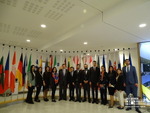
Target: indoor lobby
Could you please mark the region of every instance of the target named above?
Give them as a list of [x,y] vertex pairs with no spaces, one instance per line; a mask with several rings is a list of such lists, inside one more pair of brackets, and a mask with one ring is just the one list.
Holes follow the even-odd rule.
[[65,113],[117,113],[150,113],[150,30],[150,0],[0,0],[0,113],[14,113],[18,112],[23,113],[40,113],[44,112]]

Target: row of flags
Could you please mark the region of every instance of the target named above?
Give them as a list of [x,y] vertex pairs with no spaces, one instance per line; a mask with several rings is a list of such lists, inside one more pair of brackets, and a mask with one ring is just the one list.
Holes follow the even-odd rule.
[[28,64],[28,71],[27,68],[27,57],[25,54],[24,63],[23,60],[23,54],[22,52],[19,60],[18,67],[17,69],[16,66],[16,52],[15,50],[13,56],[12,61],[12,65],[11,69],[9,68],[10,64],[10,53],[9,51],[7,57],[5,67],[4,69],[4,57],[2,56],[0,60],[0,94],[2,94],[9,89],[12,91],[10,92],[14,92],[15,86],[15,82],[17,78],[18,80],[18,84],[19,82],[18,88],[19,92],[25,84],[26,73],[30,70],[31,64],[31,54],[30,57]]
[[[17,79],[19,84],[18,88],[19,92],[26,83],[27,81],[27,73],[28,71],[29,73],[32,62],[32,55],[30,55],[29,60],[29,62],[27,57],[26,53],[23,60],[23,53],[21,53],[17,69],[16,66],[16,52],[15,50],[13,55],[11,69],[9,69],[10,64],[10,52],[8,52],[8,55],[6,60],[5,69],[4,66],[4,57],[2,56],[0,60],[0,94],[3,94],[6,90],[10,89],[12,93],[13,91],[14,93],[15,85],[15,80]],[[83,64],[88,64],[90,68],[92,65],[93,60],[96,60],[97,62],[97,66],[100,67],[100,56],[97,56],[97,59],[95,59],[91,56],[81,56],[77,55],[72,57],[71,56],[67,58],[65,57],[63,62],[67,67],[69,70],[71,66],[76,67],[77,64],[80,64],[82,68],[85,65]],[[57,61],[57,57],[55,56],[50,55],[49,58],[46,58],[45,63],[45,67],[48,66],[52,69],[52,67],[57,67],[59,66]],[[108,62],[108,66],[113,66],[116,71],[117,68],[121,68],[120,60],[117,61],[117,59],[113,60],[112,59],[108,57],[107,59],[109,60]],[[44,67],[42,66],[43,60],[41,55],[40,59],[37,58],[35,63],[37,67]],[[102,57],[102,63],[101,63],[106,69],[106,59],[104,54]],[[123,66],[125,66],[124,62],[125,60],[125,55],[123,52]],[[132,64],[131,55],[129,52],[129,59],[132,66]]]

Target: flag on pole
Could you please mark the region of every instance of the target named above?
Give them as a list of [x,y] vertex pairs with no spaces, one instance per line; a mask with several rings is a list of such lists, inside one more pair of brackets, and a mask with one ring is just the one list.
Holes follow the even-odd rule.
[[114,61],[114,65],[113,66],[115,71],[117,69],[116,65],[116,61]]
[[68,60],[68,70],[70,70],[70,63],[71,57],[69,57]]
[[21,52],[20,60],[19,61],[18,68],[16,73],[16,77],[18,80],[19,85],[18,86],[18,87],[19,92],[22,88],[22,84],[23,84],[22,80],[23,82],[22,77],[23,63],[23,54]]
[[123,68],[125,65],[125,54],[123,52]]
[[109,62],[109,67],[112,66],[112,63],[110,59]]
[[89,56],[89,61],[90,67],[91,67],[93,59],[92,60],[92,56]]
[[0,62],[0,94],[3,94],[4,92],[4,74],[3,61],[3,57],[2,55]]
[[27,72],[30,72],[31,65],[32,61],[31,62],[32,57],[31,53],[30,56],[28,64]]
[[55,55],[54,62],[54,67],[58,66],[57,65],[57,62],[56,57]]
[[100,68],[100,63],[99,56],[97,56],[98,60],[97,58],[97,67]]
[[38,68],[38,57],[36,60],[36,68]]
[[119,60],[118,65],[118,69],[121,69],[121,65]]
[[14,92],[15,87],[15,83],[16,69],[16,51],[14,51],[14,53],[12,61],[12,69],[10,75],[10,88],[11,92]]
[[66,66],[66,59],[65,57],[64,63]]
[[39,67],[42,67],[42,55],[40,58]]
[[105,55],[103,53],[103,65],[105,69]]
[[129,52],[129,58],[130,64],[132,67],[132,62],[131,55]]
[[4,70],[5,75],[4,86],[4,93],[9,87],[9,76],[10,78],[9,73],[9,62],[10,52],[8,52],[8,54],[5,66],[5,72]]
[[45,65],[46,68],[48,65],[48,58],[46,58]]
[[50,65],[51,69],[53,65],[53,57],[54,56],[50,55]]
[[23,87],[26,82],[26,77],[27,65],[27,55],[25,55],[23,66]]

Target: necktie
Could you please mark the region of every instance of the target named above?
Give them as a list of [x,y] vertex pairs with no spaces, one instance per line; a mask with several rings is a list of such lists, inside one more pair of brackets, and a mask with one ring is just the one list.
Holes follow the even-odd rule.
[[87,75],[87,70],[85,72]]
[[129,65],[127,68],[127,72],[131,71],[129,69]]
[[65,68],[63,71],[64,77],[65,75]]

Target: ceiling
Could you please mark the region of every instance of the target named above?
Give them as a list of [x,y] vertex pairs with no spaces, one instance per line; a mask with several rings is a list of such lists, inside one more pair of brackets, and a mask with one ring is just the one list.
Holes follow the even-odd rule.
[[[54,50],[58,51],[61,49],[66,50],[87,50],[117,48],[121,48],[136,47],[136,43],[146,41],[150,41],[150,13],[149,15],[150,7],[150,0],[0,0],[0,43],[4,44],[21,46],[22,47],[29,47],[38,49],[51,51]],[[146,23],[148,25],[144,28],[139,28],[138,25],[142,23]],[[44,28],[41,28],[40,24],[44,24],[48,27]],[[31,43],[26,42],[27,38],[31,40]],[[86,41],[89,43],[86,45],[82,45]]]

